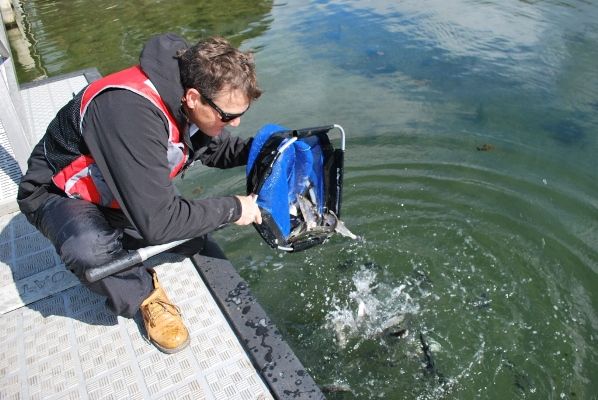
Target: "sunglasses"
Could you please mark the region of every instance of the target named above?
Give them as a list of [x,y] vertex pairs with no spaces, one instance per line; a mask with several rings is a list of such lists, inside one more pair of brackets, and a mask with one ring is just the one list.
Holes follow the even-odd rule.
[[241,117],[247,110],[247,109],[241,113],[235,114],[226,113],[221,109],[209,98],[205,96],[201,95],[202,98],[218,113],[220,118],[222,122],[229,122],[233,120]]

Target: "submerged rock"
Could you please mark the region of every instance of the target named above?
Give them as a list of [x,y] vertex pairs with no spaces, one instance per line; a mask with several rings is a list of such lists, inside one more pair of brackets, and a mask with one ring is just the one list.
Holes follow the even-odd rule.
[[483,144],[475,148],[479,151],[491,151],[495,149],[495,147],[491,144]]

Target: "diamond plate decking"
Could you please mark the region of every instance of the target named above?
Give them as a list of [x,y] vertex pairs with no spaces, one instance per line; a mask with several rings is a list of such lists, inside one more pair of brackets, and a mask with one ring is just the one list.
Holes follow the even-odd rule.
[[0,317],[0,399],[52,399],[56,398],[91,399],[119,398],[126,399],[271,399],[271,394],[255,369],[221,311],[189,259],[165,254],[151,260],[170,297],[181,309],[192,338],[189,348],[174,355],[165,355],[145,340],[141,319],[116,318],[104,307],[104,299],[85,288],[60,264],[48,241],[35,231],[20,214],[8,214],[0,219],[2,253],[0,267],[3,294],[7,293],[11,281],[17,281],[16,299],[9,304],[3,304],[3,313]]
[[[16,211],[15,197],[21,173],[3,128],[0,124],[0,294],[0,399],[260,399],[323,399],[322,394],[247,288],[229,262],[196,256],[191,259],[169,254],[159,255],[147,262],[155,267],[163,286],[174,303],[180,306],[192,339],[189,347],[174,355],[163,354],[145,340],[141,318],[129,319],[114,316],[105,308],[104,299],[85,288],[64,266],[49,242]],[[45,128],[58,110],[89,81],[100,76],[93,69],[23,86],[21,94],[32,127],[38,140],[44,134]],[[232,292],[236,302],[228,301]]]
[[16,211],[16,207],[14,203],[17,193],[18,182],[20,181],[21,173],[19,166],[14,157],[14,152],[5,132],[2,122],[0,120],[0,206],[9,207],[11,211]]

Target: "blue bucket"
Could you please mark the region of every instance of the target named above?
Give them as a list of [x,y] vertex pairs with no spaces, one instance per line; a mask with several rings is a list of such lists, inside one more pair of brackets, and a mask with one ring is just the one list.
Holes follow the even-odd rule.
[[[344,131],[337,125],[295,130],[290,130],[282,126],[269,124],[259,130],[253,140],[248,158],[247,169],[247,193],[258,193],[258,205],[262,213],[262,225],[253,224],[266,242],[272,247],[291,252],[302,250],[323,242],[330,234],[322,231],[304,235],[299,240],[293,240],[291,233],[299,221],[292,211],[297,204],[298,196],[309,196],[318,215],[332,211],[336,216],[340,215],[343,170]],[[334,128],[339,128],[343,137],[341,150],[333,148],[327,133]]]

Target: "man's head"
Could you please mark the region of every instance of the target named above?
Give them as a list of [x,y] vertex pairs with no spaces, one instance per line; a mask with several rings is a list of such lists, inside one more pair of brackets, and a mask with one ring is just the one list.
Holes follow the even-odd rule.
[[261,93],[257,83],[253,58],[251,54],[242,52],[231,46],[225,39],[216,37],[203,40],[191,47],[181,52],[178,56],[182,84],[185,90],[182,100],[183,107],[190,121],[196,124],[206,135],[215,136],[221,133],[225,125],[237,126],[240,122],[239,118],[249,107],[252,101],[260,97]]

